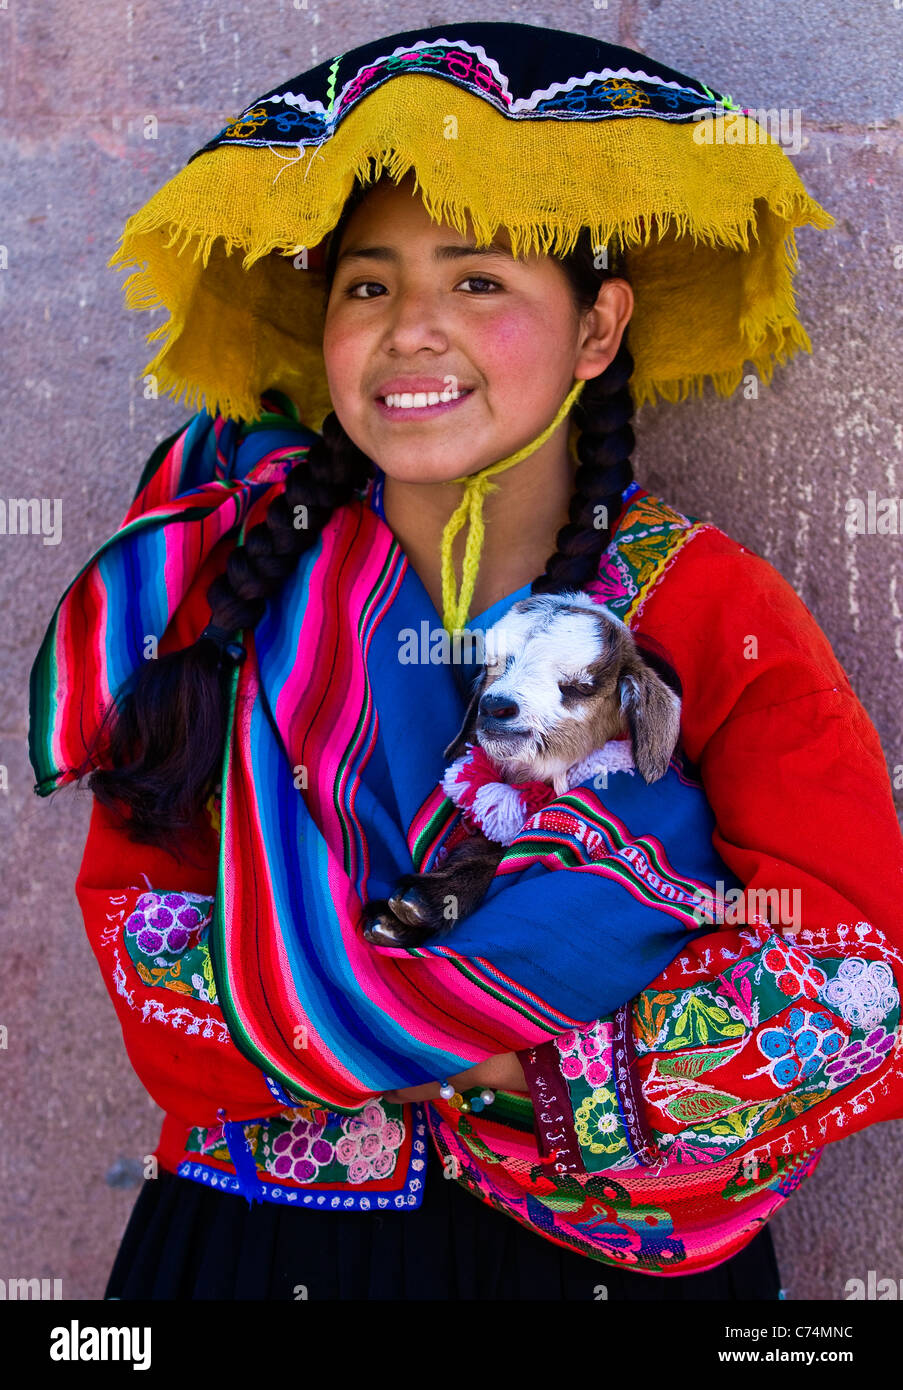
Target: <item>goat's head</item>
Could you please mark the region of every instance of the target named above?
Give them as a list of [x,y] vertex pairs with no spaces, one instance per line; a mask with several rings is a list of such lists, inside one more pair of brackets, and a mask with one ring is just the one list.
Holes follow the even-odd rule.
[[464,753],[466,743],[479,743],[510,782],[534,779],[551,782],[596,749],[629,730],[636,767],[648,784],[664,776],[679,738],[681,699],[644,659],[632,634],[623,622],[584,592],[534,595],[515,604],[485,635],[485,662],[476,682],[462,727],[443,755],[449,763]]

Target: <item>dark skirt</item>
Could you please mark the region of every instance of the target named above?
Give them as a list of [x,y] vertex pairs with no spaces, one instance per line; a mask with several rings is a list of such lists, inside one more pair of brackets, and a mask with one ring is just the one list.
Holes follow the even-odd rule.
[[317,1211],[268,1203],[249,1205],[243,1196],[212,1189],[167,1172],[145,1183],[130,1218],[105,1291],[106,1299],[333,1300],[497,1300],[590,1301],[779,1300],[780,1278],[769,1228],[764,1226],[740,1253],[708,1272],[663,1278],[613,1266],[558,1246],[487,1205],[445,1176],[431,1146],[421,1207],[404,1212]]

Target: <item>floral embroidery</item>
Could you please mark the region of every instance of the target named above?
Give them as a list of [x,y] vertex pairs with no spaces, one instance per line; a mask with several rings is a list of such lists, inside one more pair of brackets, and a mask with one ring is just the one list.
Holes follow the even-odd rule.
[[212,917],[213,901],[210,896],[189,892],[161,892],[150,890],[138,897],[133,911],[125,921],[123,939],[133,965],[144,984],[157,988],[164,988],[214,1005],[218,1002],[207,938]]
[[269,144],[320,145],[360,101],[398,73],[429,74],[466,89],[512,119],[528,119],[551,112],[560,118],[600,120],[629,110],[636,116],[657,116],[664,119],[686,119],[694,112],[726,109],[740,112],[729,95],[718,95],[701,83],[690,87],[648,76],[648,61],[638,72],[614,71],[607,67],[579,74],[566,82],[559,79],[516,96],[520,74],[506,75],[497,59],[462,37],[451,40],[442,36],[379,55],[338,84],[339,59],[317,71],[293,78],[288,88],[273,92],[229,121],[207,148],[225,144],[265,145]]
[[[301,1107],[287,1107],[274,1117],[227,1127],[242,1130],[257,1175],[259,1200],[314,1208],[360,1210],[417,1208],[422,1200],[426,1148],[424,1111],[415,1102],[410,1108],[410,1122],[404,1120],[404,1106],[376,1100],[352,1117],[326,1112],[323,1123],[311,1120]],[[225,1124],[191,1128],[177,1172],[181,1176],[218,1189],[237,1193],[244,1190],[235,1172],[225,1171],[218,1164],[235,1167]],[[378,1136],[392,1160],[386,1175],[394,1186],[373,1174],[368,1178],[350,1179],[348,1169],[335,1154],[353,1120],[363,1122],[357,1137]],[[359,1185],[349,1190],[349,1180]]]
[[256,108],[246,113],[243,119],[226,127],[222,133],[222,138],[241,139],[254,134],[258,127],[266,123],[268,112],[263,108]]
[[821,1152],[813,1151],[791,1156],[786,1163],[777,1156],[749,1164],[742,1159],[720,1194],[727,1200],[738,1202],[744,1201],[757,1191],[769,1189],[786,1196],[799,1185],[802,1180],[817,1164]]
[[715,997],[719,1004],[725,1004],[732,1017],[750,1026],[754,1026],[758,1020],[758,1000],[753,999],[750,975],[755,969],[756,960],[742,960],[735,966],[722,974],[717,980],[718,992]]
[[637,595],[637,587],[630,576],[629,570],[624,560],[615,552],[606,554],[601,565],[596,578],[588,589],[601,602],[609,603],[613,600],[629,600]]
[[579,1143],[591,1153],[611,1156],[628,1154],[629,1150],[623,1131],[613,1088],[595,1088],[574,1111],[575,1127]]
[[[223,1123],[203,1129],[197,1129],[193,1131],[197,1138],[196,1151],[205,1156],[220,1159],[228,1162],[230,1157]],[[259,1146],[260,1124],[249,1125],[244,1128],[252,1154],[256,1154]]]
[[[286,1108],[277,1117],[243,1125],[259,1176],[295,1185],[365,1183],[392,1177],[406,1134],[402,1106],[376,1100],[367,1103],[361,1112],[350,1116],[327,1114],[324,1121],[313,1120],[304,1108]],[[223,1124],[193,1128],[185,1151],[231,1163]],[[418,1138],[413,1145],[410,1181],[425,1168],[425,1145]]]
[[869,961],[856,957],[843,958],[835,976],[822,993],[823,1000],[852,1025],[861,1028],[871,1028],[884,1017],[896,1002],[897,990],[892,970],[885,961]]
[[676,1015],[672,1035],[660,1044],[662,1050],[685,1048],[691,1045],[710,1045],[715,1042],[726,1041],[742,1036],[746,1031],[744,1023],[730,1020],[730,1011],[717,1002],[717,998],[710,987],[702,986],[687,995],[684,1005]]
[[687,1166],[710,1164],[717,1163],[729,1153],[727,1145],[699,1144],[689,1143],[681,1134],[672,1136],[663,1136],[663,1151],[667,1152],[669,1161]]
[[391,1174],[395,1166],[396,1152],[402,1141],[403,1133],[401,1125],[395,1120],[387,1119],[381,1104],[375,1101],[365,1106],[361,1116],[354,1116],[342,1121],[343,1137],[336,1143],[336,1159],[348,1168],[347,1178],[351,1182],[361,1182],[371,1178],[385,1178]]
[[212,913],[212,901],[209,896],[186,892],[161,893],[149,891],[136,900],[135,909],[125,922],[126,935],[133,934],[137,945],[144,954],[179,956],[187,949],[198,944],[204,928],[210,921]]
[[776,975],[778,986],[784,994],[794,997],[802,993],[812,1000],[819,998],[819,992],[826,982],[825,972],[818,968],[806,953],[776,938],[775,945],[764,954],[763,963],[767,969]]
[[272,1151],[275,1156],[267,1160],[266,1168],[274,1176],[300,1183],[313,1181],[317,1178],[320,1168],[332,1161],[336,1147],[323,1137],[324,1126],[309,1120],[299,1119],[293,1122],[290,1129],[278,1134],[272,1143]]
[[[899,993],[889,964],[825,955],[815,961],[806,951],[769,931],[756,950],[728,964],[720,975],[688,990],[647,989],[631,1006],[631,1034],[636,1057],[620,1056],[615,1037],[604,1053],[613,1073],[609,1084],[592,1088],[586,1075],[600,1020],[584,1035],[574,1029],[557,1039],[559,1067],[569,1092],[581,1154],[587,1173],[629,1166],[632,1157],[655,1169],[659,1161],[696,1168],[724,1161],[737,1150],[816,1107],[856,1079],[878,1069],[892,1049],[900,1010]],[[632,1135],[624,1102],[637,1081],[644,1102],[642,1131]],[[679,959],[659,979],[666,986],[686,968]],[[870,1032],[852,1019],[870,1019],[877,1008],[883,1011]],[[749,1088],[760,1077],[767,1094]],[[588,1049],[580,1048],[583,1036],[592,1039]],[[627,1147],[613,1148],[621,1137]]]
[[604,1086],[611,1079],[612,1071],[609,1059],[613,1033],[612,1023],[597,1021],[589,1032],[579,1035],[572,1030],[556,1038],[555,1042],[561,1057],[560,1067],[563,1075],[571,1081],[582,1077],[594,1089]]
[[662,576],[688,542],[713,527],[708,523],[686,516],[649,493],[633,498],[630,511],[603,556],[596,579],[584,587],[630,625],[635,623]]
[[775,1059],[767,1068],[767,1072],[776,1085],[786,1089],[814,1076],[821,1068],[823,1063],[838,1052],[846,1041],[846,1034],[835,1024],[835,1020],[827,1012],[808,1012],[799,1007],[791,1009],[785,1025],[762,1029],[757,1038],[758,1049],[764,1056]]
[[619,108],[632,107],[642,107],[651,105],[649,98],[643,90],[636,84],[623,79],[609,79],[593,88],[593,92],[607,94],[613,107]]
[[675,1002],[677,996],[674,992],[653,991],[649,990],[642,993],[635,1002],[633,1024],[638,1050],[651,1050],[655,1047],[657,1040],[665,1026],[667,1006]]
[[851,1042],[835,1059],[828,1063],[825,1069],[836,1084],[842,1085],[858,1076],[874,1070],[883,1062],[887,1053],[893,1045],[895,1035],[878,1026],[870,1032],[865,1039]]

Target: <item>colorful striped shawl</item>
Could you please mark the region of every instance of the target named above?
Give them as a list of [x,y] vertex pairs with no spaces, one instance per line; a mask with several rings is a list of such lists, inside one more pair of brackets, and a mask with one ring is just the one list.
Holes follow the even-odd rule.
[[[401,872],[434,866],[459,825],[461,813],[441,792],[442,751],[464,718],[467,670],[436,660],[401,661],[400,650],[408,634],[441,629],[440,617],[390,529],[364,496],[337,510],[246,641],[249,659],[234,674],[223,773],[219,875],[211,946],[218,993],[231,1034],[242,1052],[292,1096],[350,1110],[385,1090],[450,1075],[486,1057],[541,1042],[608,1013],[640,992],[694,937],[711,931],[692,915],[700,886],[740,886],[711,846],[713,818],[700,786],[676,757],[664,779],[650,786],[628,773],[613,774],[604,792],[587,783],[563,796],[515,837],[479,910],[438,943],[417,949],[373,949],[360,935],[361,903],[386,894]],[[218,542],[221,568],[231,542],[262,519],[285,474],[315,437],[298,423],[284,397],[256,425],[239,427],[202,413],[154,452],[122,528],[85,565],[58,605],[32,671],[30,753],[40,795],[70,779],[114,691],[140,667],[151,634],[167,649],[194,640],[179,611],[194,586],[214,578],[208,562]],[[595,586],[628,620],[672,553],[698,526],[639,489],[628,502]],[[659,550],[628,571],[617,545],[637,517],[658,520]]]

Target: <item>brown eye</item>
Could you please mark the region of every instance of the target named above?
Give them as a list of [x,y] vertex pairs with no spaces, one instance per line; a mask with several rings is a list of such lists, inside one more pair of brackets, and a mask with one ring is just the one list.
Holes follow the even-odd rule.
[[595,690],[595,685],[591,682],[573,682],[571,683],[561,683],[559,686],[562,695],[585,698],[593,694]]

